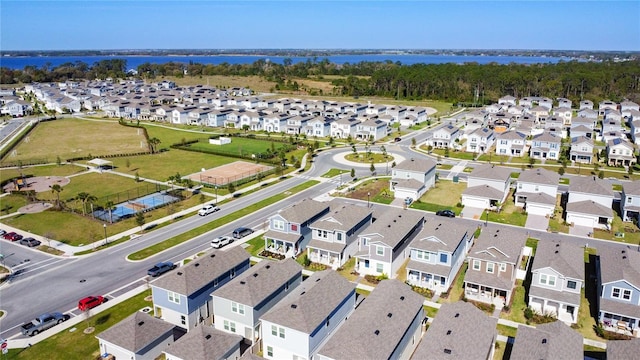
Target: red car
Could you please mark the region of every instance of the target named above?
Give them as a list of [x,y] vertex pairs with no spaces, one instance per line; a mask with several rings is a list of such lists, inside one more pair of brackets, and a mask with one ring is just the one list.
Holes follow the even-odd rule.
[[14,232],[10,232],[2,236],[9,241],[17,241],[22,239],[23,237],[23,236]]
[[107,301],[107,299],[102,296],[89,296],[79,300],[78,307],[79,311],[85,311],[93,308]]

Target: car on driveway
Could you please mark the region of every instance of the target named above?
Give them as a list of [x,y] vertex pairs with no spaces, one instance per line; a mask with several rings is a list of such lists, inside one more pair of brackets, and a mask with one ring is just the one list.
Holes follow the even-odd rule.
[[214,248],[220,248],[233,242],[235,240],[234,239],[228,236],[219,236],[211,241],[211,246]]
[[85,311],[93,308],[107,301],[107,298],[106,298],[102,296],[89,296],[79,300],[78,305],[78,309],[81,311]]
[[198,215],[203,216],[213,213],[221,209],[214,205],[205,205],[203,208],[198,211]]
[[30,247],[36,247],[41,245],[41,242],[31,237],[29,237],[21,239],[19,243],[22,245]]
[[162,275],[162,274],[174,269],[178,266],[171,262],[160,262],[162,263],[157,263],[156,265],[149,269],[147,273],[149,276],[156,277]]
[[436,212],[436,215],[441,216],[449,217],[452,218],[456,216],[455,213],[451,210],[445,209],[447,210],[440,210]]
[[14,232],[10,232],[2,236],[9,241],[17,241],[22,239],[23,237],[23,236]]

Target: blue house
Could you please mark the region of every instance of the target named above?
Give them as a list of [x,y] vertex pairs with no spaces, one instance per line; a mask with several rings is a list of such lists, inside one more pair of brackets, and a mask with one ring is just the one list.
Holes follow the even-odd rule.
[[603,248],[598,250],[599,262],[598,284],[599,288],[599,308],[598,319],[600,324],[607,330],[640,338],[640,252],[625,249],[621,250]]
[[154,315],[170,323],[189,330],[205,322],[210,325],[213,313],[211,294],[238,275],[250,268],[250,254],[240,247],[233,247],[226,250],[213,250],[182,267],[163,276],[151,282],[152,293],[154,308]]

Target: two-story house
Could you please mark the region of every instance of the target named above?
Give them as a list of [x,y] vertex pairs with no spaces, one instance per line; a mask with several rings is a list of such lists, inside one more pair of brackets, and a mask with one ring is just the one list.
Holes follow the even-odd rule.
[[449,124],[450,125],[445,125],[433,131],[431,137],[426,140],[426,145],[431,146],[435,148],[453,148],[455,144],[455,140],[461,136],[461,130],[456,126]]
[[540,324],[535,327],[525,326],[519,326],[516,335],[511,354],[511,359],[526,360],[554,359],[573,360],[580,360],[584,359],[583,338],[579,333],[560,321],[556,321],[551,323]]
[[609,100],[604,100],[599,103],[598,110],[598,112],[599,116],[604,117],[606,114],[607,110],[611,111],[612,110],[617,110],[617,103],[614,102]]
[[469,266],[464,279],[465,296],[470,299],[495,305],[500,308],[510,303],[517,274],[517,270],[525,251],[526,236],[514,230],[502,228],[490,231],[485,229],[478,238],[467,256]]
[[395,166],[392,171],[392,176],[390,180],[390,190],[394,192],[394,197],[402,199],[410,198],[414,201],[418,199],[429,189],[435,185],[435,181],[436,163],[432,160],[427,158],[423,159],[419,159],[411,158],[410,160],[406,160]]
[[311,231],[309,224],[327,214],[330,210],[329,203],[320,202],[310,199],[303,199],[303,200],[287,208],[280,211],[268,219],[268,231],[264,234],[265,246],[265,250],[276,253],[285,255],[289,257],[295,256],[304,250],[311,239]]
[[326,137],[330,136],[331,132],[331,125],[334,121],[334,119],[331,119],[320,116],[317,116],[308,121],[307,132],[305,133],[309,136],[322,137]]
[[496,136],[496,154],[499,155],[522,157],[528,152],[528,148],[526,144],[526,134],[522,132],[518,131],[506,131]]
[[489,316],[470,303],[462,301],[452,303],[444,303],[440,308],[437,315],[433,320],[423,338],[410,358],[416,360],[431,359],[468,359],[489,360],[493,359],[497,335],[497,319]]
[[633,145],[625,139],[621,138],[615,138],[607,141],[607,165],[612,166],[633,166],[637,161],[635,154],[635,150]]
[[466,150],[468,152],[477,153],[482,154],[489,150],[493,144],[495,140],[495,135],[494,131],[488,128],[477,128],[467,135]]
[[177,340],[163,351],[166,360],[190,360],[207,359],[218,360],[237,359],[241,356],[240,347],[243,339],[240,335],[231,334],[218,330],[210,326],[201,326],[194,329]]
[[558,160],[560,156],[561,148],[561,139],[559,136],[555,136],[546,131],[541,134],[539,134],[533,137],[530,152],[530,157],[537,159],[545,160],[547,159],[554,160]]
[[541,168],[528,169],[520,173],[514,197],[514,206],[523,207],[529,214],[549,216],[553,215],[555,209],[559,180],[559,175],[555,172]]
[[567,202],[565,208],[566,218],[566,222],[575,225],[596,228],[608,229],[613,219],[613,212],[612,208],[614,196],[611,183],[607,180],[599,178],[595,176],[588,176],[584,177],[573,177],[569,185]]
[[581,100],[579,104],[579,110],[587,109],[592,110],[593,110],[594,106],[593,102],[590,100]]
[[302,267],[292,257],[279,261],[262,260],[242,274],[231,281],[220,289],[211,294],[213,303],[214,315],[214,325],[216,329],[230,333],[238,334],[242,336],[253,344],[260,339],[260,317],[272,308],[290,292],[302,283]]
[[418,212],[394,208],[386,208],[383,213],[374,214],[374,222],[358,235],[358,251],[354,256],[356,260],[355,270],[364,275],[380,275],[385,274],[390,278],[395,278],[398,270],[407,258],[406,249],[410,241],[420,230],[424,221],[424,216]]
[[461,268],[472,245],[475,228],[458,224],[455,219],[440,218],[425,222],[423,228],[410,243],[408,247],[410,259],[406,267],[407,275],[407,282],[411,285],[430,289],[438,293],[447,292],[455,277]]
[[212,250],[176,270],[170,272],[155,280],[150,283],[153,301],[154,315],[170,323],[189,330],[206,321],[210,320],[213,314],[213,309],[210,294],[218,289],[235,277],[248,269],[250,265],[249,258],[249,253],[240,247],[233,247],[225,251]]
[[287,121],[291,116],[285,113],[276,113],[272,114],[263,116],[263,129],[267,132],[285,132],[286,128]]
[[640,252],[630,249],[615,249],[602,247],[598,249],[599,264],[598,273],[598,321],[607,330],[640,337]]
[[356,309],[348,319],[320,349],[314,359],[319,360],[360,359],[407,359],[415,349],[421,336],[422,322],[425,316],[423,307],[424,297],[418,294],[405,284],[396,280],[383,280],[376,287],[363,301]]
[[627,222],[632,221],[637,224],[640,222],[640,181],[636,181],[626,182],[622,184],[621,201],[620,205],[621,213],[622,220]]
[[516,98],[510,95],[506,95],[501,97],[498,99],[498,104],[503,105],[511,106],[515,106],[516,104]]
[[594,143],[592,139],[583,135],[578,137],[572,137],[571,142],[570,155],[569,159],[574,162],[578,163],[591,164],[593,160],[594,156]]
[[356,125],[356,129],[355,138],[358,139],[367,141],[369,140],[373,141],[377,141],[387,136],[388,132],[388,126],[385,122],[378,119],[368,119]]
[[486,209],[496,207],[500,204],[504,203],[509,192],[510,181],[511,173],[510,169],[489,164],[484,164],[475,168],[468,176],[467,188],[463,191],[462,198],[462,204],[466,207]]
[[549,242],[539,241],[531,270],[532,278],[529,290],[528,304],[531,309],[539,314],[555,316],[557,319],[570,325],[577,322],[581,298],[581,292],[584,282],[585,265],[583,248],[571,243],[556,240]]
[[356,306],[356,298],[355,285],[331,269],[314,273],[297,288],[293,290],[279,303],[261,317],[262,329],[262,343],[263,355],[268,359],[313,359],[321,346],[333,335],[353,312]]
[[307,246],[308,256],[311,261],[331,266],[334,270],[341,266],[355,254],[357,250],[357,235],[372,223],[372,212],[370,208],[358,205],[339,202],[339,200],[333,200],[330,204],[330,212],[310,224],[311,234],[312,238]]
[[346,139],[350,137],[354,137],[356,133],[356,126],[360,123],[357,119],[353,118],[342,118],[335,121],[331,124],[331,136],[335,138],[342,139]]

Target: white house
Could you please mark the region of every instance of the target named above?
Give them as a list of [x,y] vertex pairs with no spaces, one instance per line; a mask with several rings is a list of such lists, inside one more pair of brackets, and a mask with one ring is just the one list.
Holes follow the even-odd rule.
[[517,131],[508,131],[497,135],[496,144],[496,154],[500,155],[522,157],[527,153],[528,149],[526,143],[526,136],[524,133]]
[[462,195],[462,204],[466,207],[486,209],[495,207],[499,204],[504,203],[509,192],[510,178],[512,173],[510,169],[489,164],[484,164],[475,168],[468,176],[467,189],[465,189]]
[[394,197],[402,199],[410,198],[414,201],[418,199],[429,189],[435,185],[435,175],[436,163],[428,158],[424,159],[417,159],[411,158],[410,160],[406,160],[395,166],[392,171],[392,176],[390,180],[390,190],[394,192]]
[[552,216],[555,209],[559,180],[559,175],[555,172],[541,168],[524,170],[520,175],[517,181],[517,185],[515,193],[515,206],[523,207],[530,214]]
[[607,180],[599,178],[595,176],[588,176],[584,177],[572,177],[568,191],[568,198],[566,206],[566,222],[571,224],[594,228],[608,229],[613,219],[613,212],[612,207],[614,196],[611,183]]

